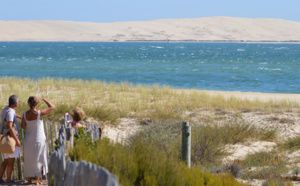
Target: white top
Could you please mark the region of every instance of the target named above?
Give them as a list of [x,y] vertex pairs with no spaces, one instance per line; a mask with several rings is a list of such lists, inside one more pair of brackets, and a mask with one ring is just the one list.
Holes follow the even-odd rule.
[[48,153],[46,137],[45,135],[44,128],[43,120],[40,119],[40,109],[36,120],[26,120],[26,112],[24,113],[24,117],[26,124],[26,135],[25,137],[23,147],[24,145],[24,176],[27,177],[36,177],[34,176],[42,177],[41,171],[43,170],[44,175],[48,172],[47,153]]
[[9,122],[14,122],[16,127],[15,130],[16,135],[17,135],[20,133],[18,132],[19,128],[18,121],[16,115],[15,110],[11,108],[8,106],[7,106],[3,108],[1,114],[1,121],[0,132],[2,131],[2,127],[4,127],[4,131],[3,131],[4,133],[7,128],[3,124],[5,117],[6,115],[6,121]]

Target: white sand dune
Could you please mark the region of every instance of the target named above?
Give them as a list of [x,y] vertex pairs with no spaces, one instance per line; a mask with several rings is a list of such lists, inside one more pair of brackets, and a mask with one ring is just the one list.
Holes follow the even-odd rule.
[[42,21],[0,21],[0,41],[172,41],[209,42],[300,42],[300,22],[291,21],[279,19],[257,18],[244,18],[222,17],[208,17],[206,18],[180,19],[165,19],[148,21],[103,23],[83,22],[59,21],[52,21],[48,20]]

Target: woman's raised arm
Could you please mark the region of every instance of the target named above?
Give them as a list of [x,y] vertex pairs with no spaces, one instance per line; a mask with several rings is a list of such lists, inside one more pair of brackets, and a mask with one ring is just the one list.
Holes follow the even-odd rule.
[[55,106],[50,102],[44,98],[40,98],[40,100],[42,100],[47,104],[48,108],[42,109],[41,112],[41,116],[49,114],[51,111],[55,109]]

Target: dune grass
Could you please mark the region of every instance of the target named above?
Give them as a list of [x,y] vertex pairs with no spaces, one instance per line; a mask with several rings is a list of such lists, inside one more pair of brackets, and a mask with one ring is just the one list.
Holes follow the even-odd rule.
[[244,161],[243,161],[246,167],[260,167],[271,166],[275,166],[282,167],[286,165],[286,157],[284,153],[280,153],[277,151],[273,151],[275,150],[268,152],[264,151],[253,153],[255,154],[248,155]]
[[96,148],[92,149],[86,144],[84,138],[79,138],[73,150],[70,155],[71,159],[76,161],[85,160],[104,167],[117,176],[121,185],[127,186],[136,185],[183,185],[225,185],[244,185],[234,180],[232,176],[225,174],[216,176],[209,173],[201,171],[201,169],[196,167],[188,168],[178,157],[170,156],[166,156],[165,152],[161,149],[158,149],[156,145],[151,143],[145,143],[141,134],[130,143],[123,145],[119,143],[111,143],[108,139],[104,139],[95,143]]
[[[249,100],[242,100],[232,97],[227,99],[222,96],[212,96],[201,90],[187,90],[173,89],[169,87],[160,87],[156,85],[150,87],[139,85],[135,85],[125,82],[116,84],[112,82],[110,83],[94,80],[66,79],[59,79],[45,78],[34,80],[29,78],[5,77],[0,77],[0,88],[1,92],[0,99],[0,106],[7,104],[8,96],[12,94],[19,95],[21,104],[17,111],[22,112],[28,108],[26,102],[29,96],[34,95],[45,98],[55,103],[57,107],[55,113],[50,116],[49,119],[57,119],[56,116],[61,114],[76,106],[82,107],[86,111],[88,116],[92,117],[99,120],[115,123],[118,118],[123,117],[148,118],[157,119],[187,119],[188,116],[184,116],[184,112],[189,111],[193,111],[199,108],[204,108],[212,111],[216,110],[229,111],[247,111],[280,112],[289,111],[292,109],[299,109],[299,103],[285,100],[281,101],[268,101],[266,102],[258,100],[251,101]],[[45,105],[41,105],[43,108]]]
[[293,151],[300,150],[300,136],[296,136],[298,137],[290,138],[287,140],[279,144],[279,148],[282,150]]
[[83,138],[78,138],[82,141],[77,142],[75,147],[71,154],[72,159],[77,161],[84,160],[92,162],[107,168],[111,172],[117,175],[121,184],[126,185],[226,185],[235,185],[232,176],[229,176],[229,171],[222,172],[221,174],[213,175],[207,172],[211,166],[216,166],[220,164],[222,159],[227,153],[223,151],[224,145],[251,140],[260,139],[274,140],[276,134],[272,132],[273,136],[271,135],[269,130],[256,128],[246,125],[246,127],[241,127],[242,123],[235,121],[230,122],[230,128],[227,122],[210,125],[200,125],[196,123],[191,123],[192,129],[192,169],[188,169],[180,160],[181,130],[182,120],[173,120],[155,121],[147,123],[143,130],[139,132],[122,143],[112,143],[107,139],[100,141],[95,144],[96,148],[89,148]]
[[[238,120],[233,120],[231,121],[224,121],[207,125],[203,125],[196,123],[189,123],[192,127],[192,142],[191,146],[192,152],[191,157],[192,163],[208,170],[215,166],[220,164],[223,157],[229,154],[224,151],[224,146],[227,144],[233,144],[248,141],[266,140],[271,141],[276,140],[276,131],[273,130],[257,128]],[[167,157],[175,157],[180,158],[181,140],[181,134],[182,120],[167,120],[149,123],[148,123],[141,132],[133,136],[130,137],[126,143],[133,143],[137,138],[147,146],[149,144],[155,145],[157,149],[159,149],[164,152]]]

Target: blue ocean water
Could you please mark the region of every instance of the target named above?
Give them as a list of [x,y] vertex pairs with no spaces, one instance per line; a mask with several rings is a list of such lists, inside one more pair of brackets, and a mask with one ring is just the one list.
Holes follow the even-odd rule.
[[121,82],[126,81],[135,84],[151,85],[155,84],[166,85],[176,88],[192,88],[210,90],[253,92],[296,93],[300,93],[300,45],[296,44],[258,44],[236,43],[127,43],[113,42],[109,43],[81,42],[0,42],[0,76],[11,76],[37,78],[46,77],[78,78],[83,79],[94,79],[111,82]]

